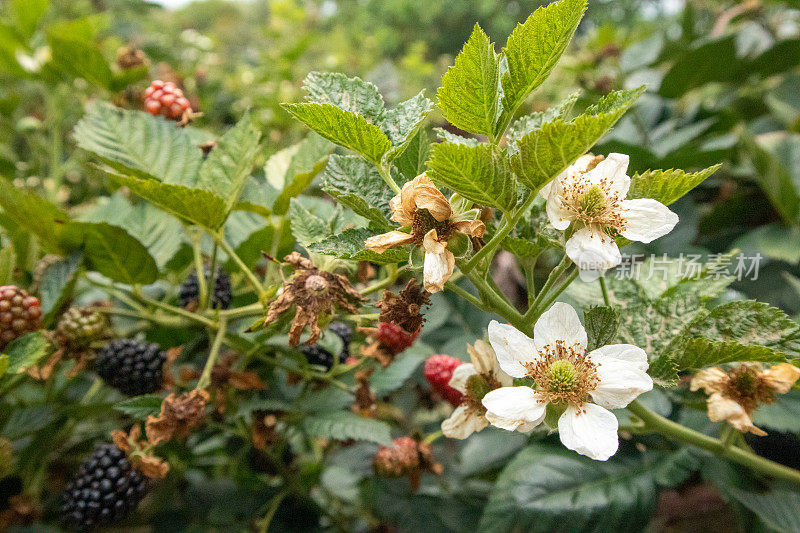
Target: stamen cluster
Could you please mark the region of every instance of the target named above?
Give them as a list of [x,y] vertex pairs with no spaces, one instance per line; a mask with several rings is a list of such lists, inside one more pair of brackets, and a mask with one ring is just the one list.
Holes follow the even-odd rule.
[[547,345],[539,352],[540,356],[537,361],[526,365],[529,376],[535,381],[537,392],[545,402],[559,404],[578,406],[585,402],[589,393],[597,387],[599,380],[597,373],[597,365],[585,356],[585,352],[581,346],[577,344],[567,346],[562,340],[557,340],[554,345]]
[[436,230],[438,239],[446,241],[449,237],[453,230],[452,225],[449,220],[438,221],[427,209],[417,209],[413,217],[413,222],[411,228],[411,233],[414,237],[416,245],[422,245],[425,235],[432,229]]
[[571,212],[576,219],[587,225],[599,226],[607,230],[624,231],[628,225],[621,215],[621,203],[624,199],[617,194],[611,192],[611,184],[607,178],[602,178],[599,183],[593,183],[583,174],[577,177],[570,183],[564,184],[563,197],[563,206],[567,211]]
[[746,364],[742,364],[729,372],[727,377],[727,381],[723,384],[723,394],[740,404],[746,411],[751,412],[758,408],[762,404],[769,404],[773,402],[775,398],[775,391],[763,378],[760,374],[760,369]]

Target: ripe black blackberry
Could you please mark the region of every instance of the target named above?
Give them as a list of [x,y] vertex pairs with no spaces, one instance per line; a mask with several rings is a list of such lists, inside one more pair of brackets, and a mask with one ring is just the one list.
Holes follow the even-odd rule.
[[342,351],[339,357],[343,360],[350,356],[350,347],[353,337],[353,329],[346,323],[337,321],[329,323],[328,329],[342,340],[343,346]]
[[30,296],[25,290],[13,285],[0,286],[0,349],[4,348],[11,341],[29,332],[37,330],[41,327],[42,312],[40,302],[36,297]]
[[136,507],[146,492],[146,481],[143,475],[132,469],[125,453],[114,445],[102,444],[82,462],[75,478],[64,490],[62,502],[62,518],[69,528],[81,531],[85,531],[112,524],[122,519]]
[[130,339],[117,339],[108,344],[98,355],[95,365],[96,372],[110,385],[116,388],[126,395],[135,396],[156,392],[162,386],[162,368],[167,356],[157,344],[149,344]]
[[[328,370],[333,367],[335,360],[333,354],[324,348],[316,344],[313,345],[301,344],[298,349],[306,356],[307,361],[311,364],[323,366]],[[347,357],[340,354],[339,358],[340,362],[344,362]]]
[[[215,281],[215,286],[211,302],[212,307],[218,309],[228,309],[232,299],[232,294],[230,278],[223,270],[217,269],[214,277]],[[180,287],[179,298],[180,307],[186,308],[192,306],[196,306],[199,301],[199,284],[196,272],[191,272]],[[206,269],[205,274],[207,280],[209,277],[210,269]]]

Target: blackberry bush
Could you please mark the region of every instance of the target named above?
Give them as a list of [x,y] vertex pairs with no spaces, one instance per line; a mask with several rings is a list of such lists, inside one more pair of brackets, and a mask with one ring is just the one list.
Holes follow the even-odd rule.
[[63,493],[61,510],[63,521],[69,528],[80,531],[86,531],[115,524],[124,518],[135,509],[146,492],[146,478],[132,468],[125,453],[114,445],[102,443],[80,465],[75,478],[68,484]]
[[[214,277],[215,283],[213,294],[211,298],[211,306],[216,309],[228,309],[232,299],[232,292],[230,279],[229,275],[221,269],[217,269]],[[179,302],[181,307],[188,308],[196,306],[199,300],[199,284],[197,274],[194,270],[187,277],[180,288],[179,295]],[[207,279],[210,277],[208,268],[205,273]]]
[[29,295],[25,290],[13,285],[0,286],[0,349],[5,347],[8,343],[30,331],[34,331],[40,328],[41,324],[42,310],[38,298]]
[[163,366],[166,360],[166,355],[157,344],[150,344],[131,339],[117,339],[108,344],[98,355],[95,368],[98,374],[109,384],[129,396],[135,396],[152,393],[160,389],[162,384]]

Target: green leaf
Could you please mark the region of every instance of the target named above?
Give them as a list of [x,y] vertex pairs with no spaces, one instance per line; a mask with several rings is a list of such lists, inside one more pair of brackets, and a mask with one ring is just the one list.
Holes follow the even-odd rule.
[[423,361],[425,361],[433,352],[432,348],[420,343],[415,343],[414,345],[400,354],[395,359],[388,367],[379,369],[374,373],[370,379],[370,385],[377,396],[381,397],[397,389],[410,377]]
[[596,531],[635,532],[642,531],[647,524],[656,502],[658,482],[656,478],[658,471],[676,462],[671,455],[662,456],[654,461],[643,459],[635,460],[617,455],[607,461],[594,461],[559,447],[536,444],[523,449],[503,470],[491,494],[478,528],[480,532],[504,532],[516,530],[533,533],[563,530],[566,523],[570,532]]
[[238,199],[249,176],[258,150],[261,135],[254,125],[248,113],[220,139],[200,168],[197,180],[193,187],[206,189],[212,191],[226,200],[227,209],[229,212]]
[[83,262],[83,254],[79,250],[71,254],[66,258],[58,261],[47,268],[42,277],[39,292],[44,324],[49,324],[55,315],[70,298],[77,279],[77,274]]
[[296,118],[325,138],[335,143],[357,152],[373,163],[380,164],[383,156],[392,146],[389,139],[378,126],[371,124],[362,116],[352,112],[343,110],[331,104],[301,103],[299,104],[283,104],[284,108]]
[[[9,357],[4,354],[0,354],[0,381],[6,373],[8,369],[9,363]],[[0,462],[0,475],[3,475],[5,472],[4,465]]]
[[364,116],[374,124],[378,124],[383,116],[384,112],[384,101],[377,87],[373,84],[356,77],[350,78],[341,73],[310,72],[304,80],[304,89],[308,92],[307,101],[320,104],[330,104],[344,111],[349,111]]
[[7,373],[11,375],[22,372],[35,365],[53,352],[53,348],[41,330],[24,335],[12,341],[2,352],[8,356],[8,366]]
[[13,279],[14,270],[16,265],[16,253],[14,247],[10,245],[0,248],[0,285],[7,285],[11,283]]
[[448,143],[437,143],[432,148],[431,158],[428,164],[431,172],[431,177],[437,184],[445,186],[460,194],[466,198],[480,204],[495,207],[507,212],[516,205],[516,184],[509,171],[506,157],[499,149],[486,144],[476,146]]
[[499,125],[507,124],[514,112],[529,94],[544,82],[567,47],[586,9],[586,0],[561,0],[539,8],[522,24],[517,25],[509,37],[504,51],[508,64],[508,71],[502,76],[503,98],[503,116],[500,120]]
[[32,35],[42,17],[47,11],[49,7],[49,0],[11,0],[11,6],[16,22],[17,27],[27,35]]
[[130,285],[154,283],[158,276],[158,268],[155,261],[143,245],[122,228],[105,223],[73,222],[66,227],[65,240],[70,243],[70,249],[81,249],[89,268],[113,280]]
[[[713,340],[702,337],[697,337],[680,344],[680,350],[670,352],[670,357],[679,371],[699,369],[704,367],[734,362],[745,361],[779,362],[785,360],[785,355],[778,351],[766,346],[741,344],[734,341],[727,341]],[[651,372],[656,372],[659,367],[656,361]]]
[[280,191],[272,206],[272,211],[278,215],[285,215],[289,207],[289,200],[297,196],[308,188],[316,175],[325,167],[328,156],[333,149],[333,144],[318,135],[312,133],[303,141],[276,153],[268,160],[265,166],[265,174],[269,183]]
[[114,409],[127,415],[137,419],[143,420],[152,415],[157,415],[160,411],[161,406],[163,399],[162,395],[152,394],[145,394],[121,401],[114,405]]
[[797,533],[800,529],[800,494],[795,490],[778,488],[763,492],[755,492],[742,490],[735,487],[729,487],[726,493],[733,496],[739,503],[757,515],[760,520],[772,531],[789,532]]
[[590,351],[606,345],[613,344],[618,332],[620,320],[620,316],[618,311],[611,307],[605,306],[597,306],[589,309],[584,313],[584,324],[588,338],[588,346],[587,350]]
[[431,102],[421,92],[414,97],[401,103],[396,108],[385,111],[380,127],[393,144],[393,148],[388,152],[386,159],[391,161],[402,155],[416,137],[425,119],[431,110]]
[[667,98],[677,98],[694,88],[702,86],[710,82],[721,82],[734,81],[741,78],[741,72],[742,64],[736,55],[736,35],[728,35],[705,43],[682,54],[663,77],[659,90],[659,94]]
[[517,146],[514,144],[527,134],[536,129],[539,129],[546,123],[552,122],[557,119],[563,119],[570,114],[579,96],[579,93],[573,93],[561,103],[542,112],[535,112],[521,117],[510,125],[506,135],[509,146]]
[[365,240],[375,234],[365,228],[351,228],[337,235],[332,236],[318,242],[313,243],[308,247],[309,251],[332,256],[347,260],[368,261],[381,264],[405,262],[408,258],[408,252],[402,248],[390,249],[380,254],[364,248]]
[[304,208],[296,199],[292,199],[290,205],[288,215],[291,222],[292,232],[298,242],[305,247],[324,238],[329,235],[328,226],[324,221]]
[[234,209],[252,212],[268,218],[272,213],[272,208],[279,195],[281,194],[281,190],[273,186],[265,177],[259,176],[252,176],[246,183],[240,196],[239,201],[235,204]]
[[99,199],[95,205],[81,215],[81,222],[103,222],[122,228],[144,245],[155,260],[159,268],[163,268],[169,260],[173,258],[180,248],[183,241],[183,227],[178,220],[147,202],[137,202],[134,206],[121,194],[115,194],[110,197]]
[[518,150],[510,160],[518,180],[535,192],[563,171],[576,159],[588,151],[617,121],[643,92],[644,86],[639,88],[611,93],[570,122],[566,122],[560,119],[545,124],[522,137],[517,144]]
[[552,228],[547,217],[544,202],[536,201],[528,213],[524,214],[521,221],[514,230],[514,234],[505,238],[502,243],[503,248],[520,258],[534,258],[539,256],[545,249],[562,247],[560,240],[560,232]]
[[322,175],[323,183],[323,189],[334,197],[342,204],[350,208],[356,213],[376,223],[380,226],[388,229],[390,225],[388,220],[391,216],[389,202],[395,194],[383,180],[375,167],[358,156],[350,156],[332,155]]
[[65,222],[69,221],[69,216],[59,208],[34,193],[17,189],[6,179],[0,177],[0,205],[5,215],[12,219],[15,223],[29,231],[38,238],[40,243],[48,252],[57,253],[62,251],[60,237]]
[[314,437],[344,441],[352,439],[366,441],[389,446],[391,441],[389,426],[383,422],[372,419],[362,418],[351,412],[345,411],[340,411],[310,416],[303,421],[303,429]]
[[75,127],[74,136],[79,147],[93,153],[121,174],[163,181],[167,183],[191,186],[195,183],[203,161],[197,140],[184,129],[178,127],[177,123],[139,111],[125,110],[113,106],[96,103],[89,106],[86,114]]
[[470,133],[483,134],[493,138],[499,111],[498,92],[499,64],[494,45],[477,23],[469,39],[455,60],[455,64],[442,77],[442,86],[437,93],[437,104],[446,119],[455,126]]
[[430,149],[430,145],[428,135],[424,129],[420,129],[410,140],[405,150],[393,161],[394,165],[401,175],[399,181],[396,176],[395,178],[399,185],[402,182],[409,181],[425,171]]
[[765,134],[756,137],[744,129],[741,134],[741,139],[745,150],[757,171],[756,175],[760,185],[784,221],[788,224],[796,224],[800,218],[800,171],[796,162],[800,156],[800,134],[788,134],[782,131]]
[[800,262],[800,226],[787,226],[777,223],[761,226],[742,235],[731,245],[731,249],[739,249],[744,256],[754,257],[760,253],[764,257],[778,260],[793,264]]
[[72,77],[81,78],[88,82],[106,90],[110,90],[113,74],[108,63],[93,42],[73,38],[70,34],[59,32],[49,27],[47,34],[47,40],[51,51],[53,63],[59,68]]
[[690,173],[680,170],[649,170],[643,173],[634,174],[631,178],[631,184],[628,194],[628,199],[643,198],[649,198],[654,199],[666,205],[673,203],[698,185],[720,168],[722,164],[718,164],[698,172]]
[[760,406],[754,413],[754,422],[756,426],[769,428],[774,430],[800,433],[800,390],[794,389],[787,393],[776,395],[774,403]]
[[218,229],[225,221],[227,217],[227,207],[225,199],[207,190],[190,188],[185,186],[162,183],[156,180],[139,178],[114,174],[110,174],[113,180],[122,185],[127,186],[131,191],[168,212],[192,224],[197,224],[212,230]]

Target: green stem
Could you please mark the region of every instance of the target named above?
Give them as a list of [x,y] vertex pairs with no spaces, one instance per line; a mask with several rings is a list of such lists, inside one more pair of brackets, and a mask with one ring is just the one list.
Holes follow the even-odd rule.
[[576,268],[561,282],[551,291],[551,295],[544,302],[534,315],[534,320],[538,318],[558,297],[574,280],[579,275],[579,270]]
[[[506,298],[492,287],[488,282],[475,272],[464,272],[466,277],[473,283],[488,306],[490,311],[493,311],[499,314],[515,327],[524,333],[530,336],[532,335],[532,330],[526,322],[523,317]],[[460,263],[458,268],[462,269]],[[479,307],[484,308],[484,306]]]
[[467,301],[473,305],[478,308],[482,308],[483,304],[480,299],[470,293],[455,283],[450,281],[445,283],[445,287],[453,292],[463,299]]
[[226,336],[227,330],[227,317],[220,317],[218,323],[218,328],[206,362],[196,388],[201,389],[205,389],[210,384],[212,371],[220,352],[221,347]]
[[205,277],[204,272],[202,254],[202,239],[203,231],[198,227],[187,228],[193,250],[193,255],[194,265],[198,281],[199,291],[199,309],[205,309],[208,299],[208,288]]
[[216,274],[216,266],[218,258],[218,245],[215,243],[213,248],[209,272],[209,278],[207,282],[208,291],[205,306],[200,309],[205,309],[208,307],[214,307],[214,295],[216,291],[216,282],[215,278]]
[[261,302],[266,301],[268,297],[267,293],[264,289],[260,281],[244,262],[235,252],[235,251],[225,239],[221,233],[215,233],[213,237],[215,241],[237,265],[247,278],[252,286],[256,291]]
[[538,258],[538,256],[535,257],[523,259],[522,267],[526,283],[527,299],[528,306],[530,308],[535,300],[536,291],[535,284],[536,286],[535,277],[535,269]]
[[506,236],[514,229],[522,216],[528,209],[535,199],[537,192],[533,190],[528,198],[509,216],[504,213],[502,225],[493,236],[464,266],[463,271],[470,271],[482,260],[495,250]]
[[259,533],[267,533],[270,525],[281,503],[290,492],[287,490],[283,490],[273,497],[269,504],[268,510],[266,514],[257,524]]
[[389,171],[381,164],[375,164],[376,167],[379,173],[382,178],[396,194],[400,194],[401,190],[395,181],[391,176]]
[[525,319],[531,321],[539,317],[535,316],[538,310],[542,308],[542,304],[550,295],[551,289],[560,276],[571,264],[571,261],[565,254],[560,262],[550,273],[544,285],[536,296],[533,303],[525,314]]
[[424,438],[422,442],[425,443],[430,444],[434,442],[443,436],[443,434],[442,430],[439,430],[435,432],[430,434]]
[[611,306],[608,292],[604,278],[602,273],[598,279],[601,289],[604,302],[606,306]]
[[643,421],[646,425],[645,430],[649,429],[666,437],[708,450],[718,455],[748,467],[753,470],[785,480],[800,484],[800,471],[779,464],[759,456],[741,448],[728,446],[724,441],[693,430],[654,413],[636,401],[628,405],[627,409]]
[[389,264],[386,266],[387,274],[385,278],[361,291],[361,294],[365,296],[372,293],[379,291],[392,285],[397,280],[398,274],[398,268],[396,264]]
[[264,313],[264,306],[260,303],[254,303],[249,305],[233,309],[219,311],[218,316],[224,316],[229,319],[250,316],[258,316]]

